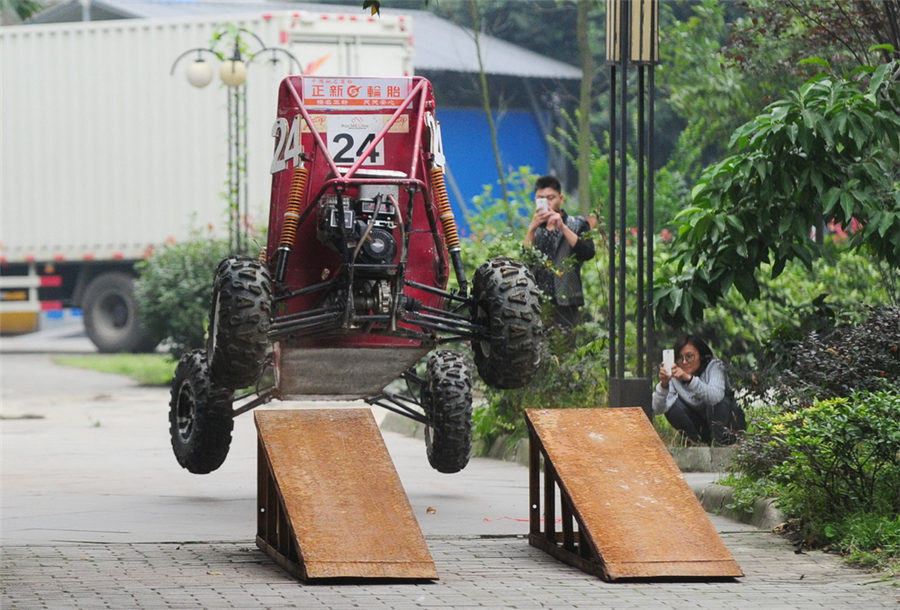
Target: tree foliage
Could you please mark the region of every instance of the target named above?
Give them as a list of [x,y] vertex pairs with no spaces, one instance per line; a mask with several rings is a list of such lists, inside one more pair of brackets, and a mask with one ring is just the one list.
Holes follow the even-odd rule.
[[808,75],[802,63],[803,59],[811,56],[822,57],[836,68],[850,70],[861,65],[873,65],[900,59],[900,0],[787,0],[781,3],[768,0],[745,0],[740,3],[746,15],[736,21],[724,50],[725,56],[753,79],[761,79],[769,82],[784,79],[793,80]]
[[870,251],[876,258],[895,263],[900,259],[900,62],[895,61],[842,78],[822,73],[783,100],[771,104],[764,112],[734,132],[728,146],[738,152],[707,168],[692,192],[690,207],[676,216],[677,238],[670,258],[657,277],[655,292],[658,314],[672,324],[702,318],[702,312],[734,286],[747,301],[759,297],[759,283],[755,275],[760,266],[771,261],[773,278],[779,275],[788,261],[798,259],[809,267],[822,248],[810,235],[811,227],[822,226],[822,221],[844,227],[859,226],[851,237],[851,245]]

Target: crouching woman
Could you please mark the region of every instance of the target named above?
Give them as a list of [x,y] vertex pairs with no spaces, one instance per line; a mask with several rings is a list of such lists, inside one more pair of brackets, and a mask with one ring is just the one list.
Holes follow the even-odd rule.
[[683,434],[690,444],[725,445],[734,443],[739,433],[746,429],[744,413],[736,403],[728,379],[724,363],[715,357],[706,343],[698,337],[688,335],[677,341],[674,347],[675,361],[670,370],[662,363],[659,368],[659,380],[652,399],[654,415],[664,414],[671,425]]

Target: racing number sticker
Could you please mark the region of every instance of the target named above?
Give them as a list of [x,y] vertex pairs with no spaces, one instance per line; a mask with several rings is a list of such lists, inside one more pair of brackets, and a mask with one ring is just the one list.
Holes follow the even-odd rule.
[[[374,141],[378,133],[384,125],[383,117],[379,115],[329,115],[327,119],[327,133],[328,151],[336,164],[353,164],[362,156]],[[365,165],[384,165],[384,140],[382,139],[366,156]]]
[[[329,115],[325,117],[316,114],[313,118],[317,128],[324,131],[322,135],[327,144],[328,151],[336,164],[346,165],[355,163],[367,150],[385,124],[386,117],[382,115]],[[277,139],[270,172],[274,174],[288,169],[288,160],[293,161],[293,167],[299,167],[303,150],[301,139],[301,132],[304,122],[300,115],[296,115],[290,122],[285,117],[278,117],[273,126],[271,135]],[[367,153],[364,165],[369,166],[384,166],[384,141],[383,139]],[[389,131],[408,133],[408,121],[399,120]]]
[[293,167],[299,167],[302,150],[300,135],[300,115],[296,115],[289,125],[286,118],[278,117],[272,129],[272,136],[276,138],[276,144],[271,167],[272,174],[285,170],[289,159],[293,161]]

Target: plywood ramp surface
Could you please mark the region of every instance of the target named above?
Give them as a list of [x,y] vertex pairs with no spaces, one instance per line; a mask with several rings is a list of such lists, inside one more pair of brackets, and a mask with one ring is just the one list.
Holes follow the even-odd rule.
[[544,456],[556,471],[562,495],[570,498],[582,541],[595,547],[608,579],[666,577],[736,577],[742,573],[653,427],[642,410],[635,408],[597,408],[593,409],[544,409],[527,411],[528,420],[539,440]]
[[[302,578],[368,578],[437,579],[436,568],[378,427],[369,409],[316,409],[312,410],[263,410],[254,412],[260,440],[261,480],[270,475],[277,489],[280,506],[272,508],[282,510],[297,552],[296,562],[300,564]],[[264,460],[268,465],[268,474],[261,468]]]

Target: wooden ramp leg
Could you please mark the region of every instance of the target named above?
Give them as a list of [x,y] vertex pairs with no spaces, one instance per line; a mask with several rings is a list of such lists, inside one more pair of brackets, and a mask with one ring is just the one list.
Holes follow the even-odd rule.
[[302,579],[366,578],[416,580],[433,580],[438,578],[434,563],[376,423],[369,409],[318,409],[314,410],[264,410],[254,412],[258,435],[258,490],[257,545],[292,575]]
[[[610,409],[526,409],[530,443],[530,543],[565,562],[608,580],[662,578],[716,579],[744,576],[643,411],[638,408]],[[559,513],[561,532],[555,528]]]

